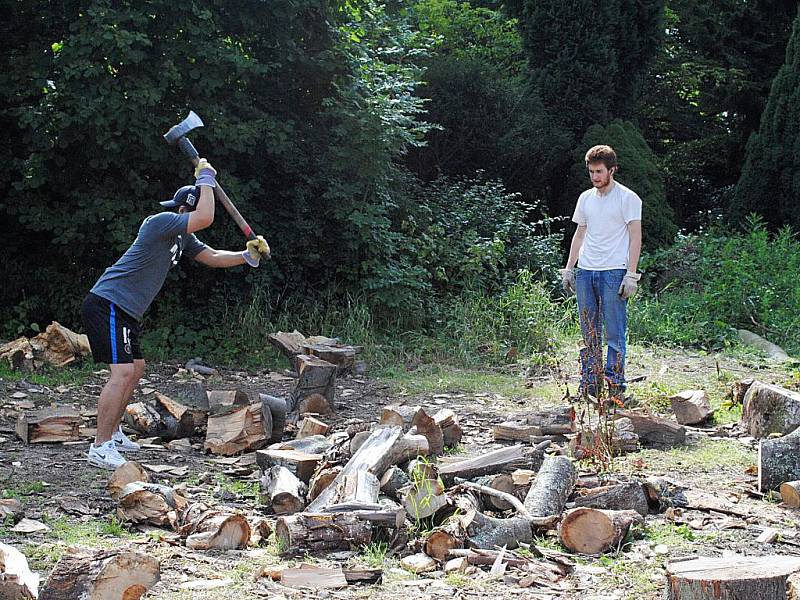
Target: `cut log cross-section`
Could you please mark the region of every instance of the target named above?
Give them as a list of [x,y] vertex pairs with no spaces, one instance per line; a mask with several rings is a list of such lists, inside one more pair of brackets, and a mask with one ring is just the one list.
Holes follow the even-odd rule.
[[699,558],[667,564],[667,583],[664,596],[665,600],[718,600],[753,599],[787,599],[787,578],[800,570],[800,558],[784,556],[732,556],[720,558]]
[[264,423],[265,415],[260,401],[244,406],[233,406],[220,413],[209,415],[204,448],[214,454],[229,456],[242,452],[255,450],[264,447],[267,442],[268,432],[272,433],[272,422]]
[[24,555],[14,547],[0,542],[0,598],[14,600],[34,600],[38,595],[39,576],[31,571]]
[[298,381],[290,397],[289,408],[289,413],[314,413],[322,415],[334,415],[334,405],[336,366],[316,357],[300,354],[295,359],[296,370],[298,374]]
[[631,526],[635,523],[644,523],[642,515],[635,511],[629,510],[618,511],[581,507],[566,512],[559,525],[559,537],[563,545],[575,552],[586,554],[596,554],[620,547]]
[[147,554],[122,550],[76,550],[65,553],[58,562],[51,573],[39,596],[39,600],[137,600],[149,590],[160,578],[160,565],[157,559]]
[[794,508],[800,508],[800,481],[791,481],[789,482],[785,482],[780,485],[780,492],[783,502],[787,505]]
[[119,493],[119,500],[117,508],[117,516],[122,522],[145,523],[159,526],[168,525],[173,527],[177,526],[179,515],[187,505],[186,499],[170,487],[158,484],[135,481],[124,486]]
[[747,428],[751,436],[758,438],[764,438],[773,433],[787,434],[800,426],[800,393],[777,386],[756,381],[749,388],[744,398],[742,422]]
[[776,489],[783,483],[800,479],[800,427],[791,433],[780,438],[760,441],[758,455],[758,470],[759,492],[765,492]]
[[199,503],[188,508],[184,513],[184,524],[179,531],[182,537],[186,537],[186,546],[191,549],[206,550],[214,548],[222,550],[243,548],[247,546],[251,535],[251,529],[247,520],[243,515],[222,510],[211,509]]
[[319,553],[335,550],[348,550],[352,547],[357,547],[371,543],[372,537],[372,527],[369,521],[360,519],[352,513],[329,513],[325,514],[309,513],[299,513],[295,515],[279,518],[275,528],[275,535],[279,545],[285,554]]
[[77,441],[81,438],[80,429],[82,421],[80,415],[71,409],[63,408],[46,408],[30,413],[23,413],[17,418],[16,429],[17,436],[26,444],[37,443],[52,443]]
[[707,420],[713,413],[708,396],[704,390],[686,390],[670,397],[671,405],[674,414],[678,423],[684,425],[692,425],[701,423]]
[[573,490],[577,479],[577,473],[574,465],[569,458],[562,456],[548,456],[544,460],[535,480],[524,500],[524,505],[532,517],[545,517],[562,514],[567,499]]
[[262,503],[271,506],[276,514],[291,514],[301,511],[305,505],[304,498],[306,490],[306,485],[284,466],[274,466],[268,470],[260,480]]

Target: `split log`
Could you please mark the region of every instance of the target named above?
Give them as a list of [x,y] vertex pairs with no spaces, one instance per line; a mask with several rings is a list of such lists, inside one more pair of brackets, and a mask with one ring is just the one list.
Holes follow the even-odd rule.
[[568,405],[542,409],[536,413],[523,415],[523,419],[527,424],[539,427],[542,433],[539,435],[552,435],[572,433],[576,431],[576,414],[573,406]]
[[380,482],[380,491],[395,499],[398,498],[398,491],[409,484],[410,480],[408,475],[400,468],[396,466],[392,466],[382,475]]
[[523,422],[513,421],[506,421],[493,427],[492,433],[494,441],[517,441],[528,442],[531,436],[539,436],[543,435],[542,427],[535,425],[531,425]]
[[439,481],[430,479],[420,479],[412,482],[412,484],[399,490],[400,499],[403,507],[411,519],[418,521],[425,519],[434,515],[440,510],[448,505],[447,497],[444,493],[443,485]]
[[122,491],[127,484],[134,482],[138,482],[149,483],[149,475],[141,465],[135,461],[127,461],[115,470],[112,474],[107,484],[107,489],[112,499],[118,501],[121,496]]
[[714,414],[708,396],[704,390],[686,390],[672,396],[670,398],[672,409],[678,423],[684,425],[692,425],[704,422]]
[[145,437],[158,437],[164,440],[170,440],[189,437],[193,434],[196,425],[195,420],[196,412],[164,395],[156,392],[152,402],[137,402],[127,406],[124,417],[127,425]]
[[19,369],[27,371],[34,371],[44,363],[48,363],[57,367],[63,367],[81,357],[91,353],[87,336],[73,332],[54,320],[43,332],[33,338],[29,339],[22,337],[0,346],[0,360],[7,361],[12,370]]
[[696,558],[668,564],[666,568],[667,574],[667,583],[664,596],[665,600],[724,600],[744,598],[761,599],[787,599],[787,578],[800,570],[800,557],[777,556],[733,556],[718,558]]
[[432,417],[428,415],[424,408],[417,412],[412,421],[412,427],[409,431],[413,434],[423,435],[427,439],[429,448],[428,456],[438,456],[443,453],[444,445],[443,433],[441,428]]
[[758,459],[758,469],[759,491],[764,492],[778,488],[782,482],[800,480],[800,427],[791,433],[780,438],[775,439],[761,440],[759,444]]
[[303,334],[296,330],[290,333],[284,332],[271,333],[267,337],[268,341],[286,356],[293,365],[295,357],[303,352],[302,345],[306,339]]
[[122,522],[145,523],[160,526],[170,525],[174,528],[178,525],[179,515],[187,506],[187,500],[170,487],[158,484],[135,481],[124,486],[120,492],[116,515]]
[[445,447],[453,447],[460,443],[463,436],[463,431],[458,422],[458,418],[455,412],[449,409],[442,409],[433,416],[434,421],[438,424],[442,432],[443,438],[443,443]]
[[302,349],[303,353],[311,356],[314,356],[336,366],[337,373],[341,374],[350,372],[353,369],[358,348],[351,346],[342,344],[302,343]]
[[334,405],[336,366],[316,357],[300,354],[295,359],[296,370],[298,374],[298,381],[290,397],[288,405],[289,412],[301,414],[309,412],[324,415],[334,415]]
[[490,475],[519,468],[526,468],[534,470],[538,470],[543,460],[545,445],[532,448],[520,445],[516,445],[489,452],[477,457],[446,465],[440,468],[440,475],[446,484],[451,485],[456,477],[470,479],[485,475]]
[[584,554],[596,554],[619,548],[632,524],[644,524],[644,519],[638,512],[631,510],[603,510],[592,508],[582,507],[567,511],[560,522],[558,529],[561,542],[572,551]]
[[280,581],[283,586],[295,588],[301,588],[317,590],[322,590],[343,588],[347,586],[348,582],[342,570],[341,566],[334,568],[316,567],[308,565],[303,565],[298,568],[289,568],[283,569],[280,573]]
[[251,536],[250,526],[245,517],[239,514],[217,509],[210,509],[199,503],[184,511],[184,524],[178,532],[187,539],[185,541],[188,548],[199,550],[206,550],[214,548],[223,550],[232,549],[238,549],[246,547]]
[[82,423],[81,416],[70,408],[49,408],[41,409],[31,413],[20,414],[16,423],[16,434],[25,444],[38,443],[52,443],[78,441],[81,437],[80,428]]
[[226,411],[209,415],[204,449],[216,455],[230,456],[242,452],[255,450],[264,447],[267,442],[267,431],[272,431],[272,423],[265,423],[263,419],[266,415],[262,414],[262,405],[259,401],[245,406],[237,406],[229,407]]
[[41,592],[38,600],[137,600],[149,590],[160,578],[160,565],[157,559],[147,554],[122,550],[82,550],[68,549],[55,566]]
[[271,445],[268,449],[273,450],[293,450],[309,454],[323,454],[332,448],[332,441],[321,435],[315,435],[313,436],[291,440],[284,442],[280,442]]
[[686,428],[671,420],[641,413],[627,412],[618,412],[618,418],[626,418],[630,419],[634,432],[639,436],[639,440],[643,447],[662,448],[671,448],[685,443]]
[[271,419],[272,427],[271,432],[267,431],[268,438],[268,443],[273,443],[280,442],[283,436],[286,422],[287,407],[286,402],[283,398],[272,396],[265,394],[259,394],[259,398],[262,404],[262,419],[264,423],[269,422],[265,415],[269,412]]
[[548,456],[544,460],[535,480],[524,501],[524,506],[533,517],[544,517],[556,515],[560,515],[564,508],[567,499],[573,491],[577,477],[576,469],[569,458],[562,456]]
[[209,390],[207,394],[209,413],[214,414],[227,412],[231,407],[248,405],[253,402],[247,392],[242,390],[235,389],[233,390]]
[[19,370],[27,372],[32,372],[36,370],[37,365],[34,359],[34,350],[29,341],[26,337],[21,337],[0,346],[0,360],[7,362],[11,370]]
[[305,505],[304,498],[306,491],[306,485],[286,468],[281,466],[274,466],[266,472],[260,480],[261,497],[262,503],[271,506],[276,514],[291,514],[301,511]]
[[342,471],[330,485],[307,507],[307,511],[312,512],[322,510],[325,506],[335,503],[339,495],[338,485],[350,472],[367,471],[377,476],[383,474],[389,466],[401,463],[417,456],[428,454],[428,442],[424,436],[407,434],[403,436],[401,427],[379,427],[372,432],[370,436],[346,464]]
[[800,481],[788,481],[790,482],[785,482],[780,485],[780,492],[783,502],[787,505],[794,508],[800,508]]
[[416,416],[422,409],[420,406],[390,405],[383,408],[381,414],[379,423],[382,425],[402,427],[404,433],[409,431],[412,426],[413,421]]
[[30,570],[26,557],[14,547],[0,542],[0,598],[11,600],[33,600],[37,598],[38,594],[39,576]]
[[319,435],[325,435],[330,431],[331,426],[319,420],[312,417],[306,417],[299,423],[296,438],[301,439],[312,436]]
[[744,398],[742,422],[747,428],[751,436],[758,438],[766,438],[770,433],[788,434],[800,425],[800,393],[777,386],[756,381],[749,388]]
[[586,507],[620,511],[632,510],[645,517],[649,512],[649,508],[647,496],[641,484],[637,482],[629,482],[593,488],[585,494],[577,497],[574,502],[575,507]]
[[343,466],[338,465],[318,469],[311,478],[309,482],[309,490],[307,498],[309,502],[313,501],[326,488],[333,482],[342,470]]
[[305,483],[309,482],[316,469],[318,464],[324,457],[320,454],[308,454],[300,451],[292,450],[280,450],[269,449],[256,451],[256,461],[258,465],[265,473],[274,466],[282,466],[286,468],[299,479]]
[[337,506],[347,505],[352,506],[373,506],[377,507],[378,497],[380,489],[380,483],[376,476],[367,471],[349,472],[343,478],[339,495],[338,502],[327,507],[328,510],[335,510]]
[[313,554],[335,550],[347,550],[372,543],[372,527],[369,521],[362,520],[350,513],[299,513],[295,515],[279,518],[276,525],[275,532],[276,539],[283,554],[300,554],[307,552]]

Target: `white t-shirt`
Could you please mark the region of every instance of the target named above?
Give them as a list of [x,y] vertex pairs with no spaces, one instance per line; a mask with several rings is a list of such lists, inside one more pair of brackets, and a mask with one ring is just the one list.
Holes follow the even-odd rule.
[[628,268],[630,236],[626,225],[632,221],[641,220],[642,202],[637,193],[615,181],[611,191],[605,196],[599,194],[595,187],[583,192],[579,198],[572,219],[577,224],[587,226],[586,234],[579,254],[578,267],[589,270],[606,270]]

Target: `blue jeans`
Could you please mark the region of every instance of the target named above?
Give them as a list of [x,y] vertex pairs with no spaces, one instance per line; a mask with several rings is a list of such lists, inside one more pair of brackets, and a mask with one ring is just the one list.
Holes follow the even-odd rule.
[[[580,352],[581,374],[581,391],[597,397],[603,385],[603,378],[620,391],[624,391],[625,387],[624,371],[626,348],[626,326],[627,322],[626,305],[627,301],[617,293],[626,272],[625,268],[601,271],[577,269],[576,276],[577,298],[580,324],[584,345]],[[604,330],[608,348],[604,369],[602,350]]]

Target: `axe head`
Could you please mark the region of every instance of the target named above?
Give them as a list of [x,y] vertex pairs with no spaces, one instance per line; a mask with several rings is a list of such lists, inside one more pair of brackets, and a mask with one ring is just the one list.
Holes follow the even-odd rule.
[[168,132],[163,136],[169,144],[174,144],[187,135],[194,129],[205,126],[204,124],[199,116],[194,111],[190,111],[188,116],[184,120],[170,128]]

